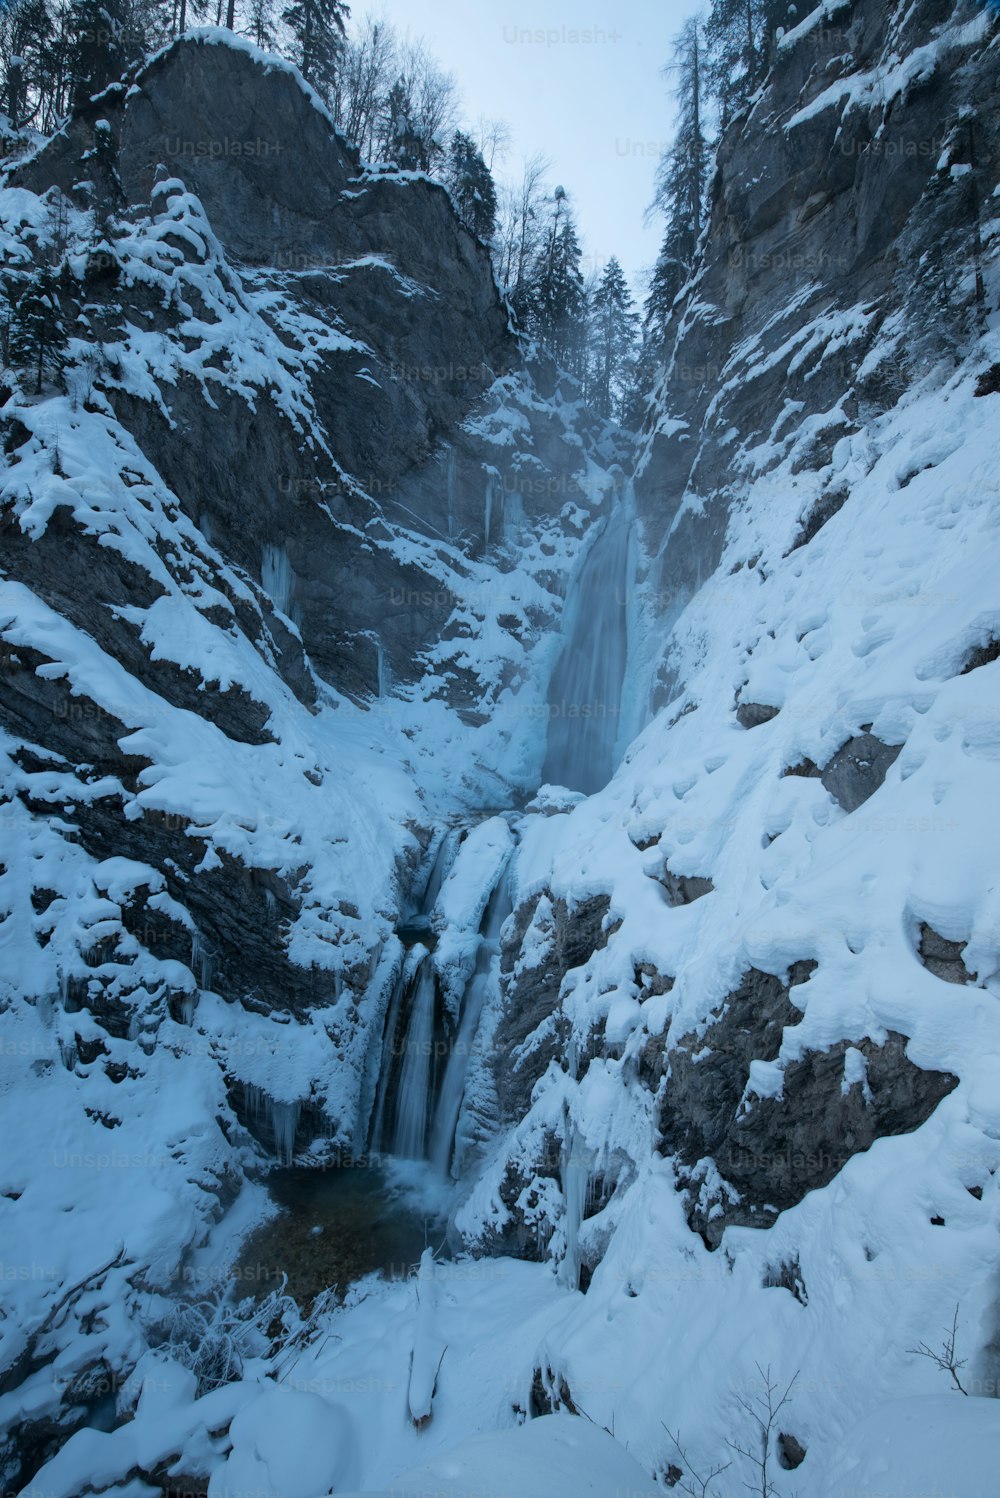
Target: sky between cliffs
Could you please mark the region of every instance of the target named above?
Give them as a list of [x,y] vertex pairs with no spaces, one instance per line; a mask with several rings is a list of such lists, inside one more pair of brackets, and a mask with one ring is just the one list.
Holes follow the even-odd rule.
[[520,156],[541,150],[551,161],[550,183],[562,183],[570,193],[584,241],[587,271],[616,253],[635,288],[655,259],[662,230],[658,220],[644,227],[660,148],[672,138],[673,105],[661,69],[671,53],[671,42],[685,19],[703,8],[696,0],[599,0],[590,5],[570,0],[385,0],[383,12],[399,29],[424,38],[443,66],[455,73],[468,119],[480,114],[506,119],[515,134],[503,174],[519,174]]

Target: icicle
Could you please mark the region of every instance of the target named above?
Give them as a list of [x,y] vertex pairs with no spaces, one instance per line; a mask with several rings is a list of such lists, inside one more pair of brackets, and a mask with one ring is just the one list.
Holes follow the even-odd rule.
[[377,663],[377,691],[379,700],[385,700],[389,695],[391,688],[391,673],[382,641],[375,635]]
[[205,989],[210,989],[214,978],[214,964],[211,954],[204,945],[199,934],[196,932],[192,934],[191,945],[190,968],[199,987]]
[[484,548],[488,548],[490,544],[492,527],[495,510],[499,510],[501,517],[501,526],[503,522],[503,488],[499,473],[493,467],[488,467],[486,471],[486,484],[484,500]]
[[564,1204],[564,1227],[565,1253],[559,1271],[559,1279],[566,1287],[574,1290],[579,1288],[580,1262],[579,1237],[585,1206],[590,1170],[589,1157],[575,1129],[571,1129],[567,1138],[561,1169]]
[[294,1152],[294,1144],[302,1105],[298,1101],[290,1102],[269,1099],[270,1107],[270,1121],[274,1136],[275,1152],[286,1166],[292,1163]]
[[261,580],[264,588],[277,608],[288,617],[292,617],[294,590],[294,575],[284,546],[276,546],[270,543],[265,543],[262,550]]
[[449,539],[456,535],[456,509],[455,498],[457,463],[457,455],[454,447],[449,447],[446,463],[446,493],[447,515],[447,531]]
[[274,1144],[274,1152],[284,1165],[290,1165],[294,1156],[294,1146],[301,1109],[301,1103],[276,1100],[262,1088],[252,1083],[245,1083],[245,1095],[247,1115],[260,1129],[272,1133]]
[[503,535],[506,541],[517,542],[525,522],[525,515],[522,495],[518,489],[511,487],[504,484],[502,494]]

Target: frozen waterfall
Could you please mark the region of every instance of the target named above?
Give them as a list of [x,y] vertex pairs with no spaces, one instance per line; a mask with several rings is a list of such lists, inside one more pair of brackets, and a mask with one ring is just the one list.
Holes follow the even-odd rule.
[[616,768],[620,731],[621,706],[628,651],[631,497],[629,493],[610,516],[585,559],[577,581],[567,600],[563,646],[549,688],[547,750],[541,780],[589,794],[605,787]]

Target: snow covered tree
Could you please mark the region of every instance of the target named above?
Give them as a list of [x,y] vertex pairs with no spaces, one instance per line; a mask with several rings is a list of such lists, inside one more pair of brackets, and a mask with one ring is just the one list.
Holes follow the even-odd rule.
[[589,390],[591,403],[601,416],[621,420],[629,402],[638,317],[624,273],[617,258],[611,257],[591,298],[591,334],[592,360]]
[[710,155],[704,121],[705,51],[700,21],[692,19],[683,26],[675,45],[674,56],[668,71],[674,75],[678,122],[675,139],[661,159],[657,173],[654,207],[663,214],[667,224],[645,308],[645,324],[653,341],[662,341],[675,297],[692,270],[704,222],[706,186]]
[[491,241],[495,230],[497,214],[497,197],[492,175],[474,141],[462,131],[456,130],[452,137],[445,169],[445,178],[464,224],[483,241]]
[[769,12],[774,10],[774,0],[769,5],[763,0],[712,0],[709,16],[705,27],[708,57],[708,76],[713,93],[718,101],[723,128],[733,116],[739,112],[758,86],[763,73],[766,53]]
[[332,97],[335,87],[338,64],[345,40],[345,23],[350,10],[344,0],[293,0],[281,14],[293,37],[293,58],[305,78],[324,100]]
[[46,376],[57,376],[65,364],[66,331],[58,293],[58,278],[52,266],[39,265],[21,279],[15,290],[9,329],[9,358],[12,365],[25,367],[33,378],[35,394],[41,394]]
[[586,306],[583,277],[580,264],[582,252],[564,187],[557,186],[553,196],[553,207],[549,227],[530,273],[527,299],[529,328],[550,350],[555,358],[574,373],[582,374],[586,348],[584,317]]
[[71,104],[74,111],[81,109],[91,97],[122,77],[129,61],[125,38],[126,18],[124,0],[74,0],[70,17],[70,33],[72,41],[72,55],[70,69],[72,81]]

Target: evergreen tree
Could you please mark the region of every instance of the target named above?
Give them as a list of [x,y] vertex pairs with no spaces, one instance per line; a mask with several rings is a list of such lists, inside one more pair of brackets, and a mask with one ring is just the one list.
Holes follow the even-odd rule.
[[676,78],[675,95],[678,111],[678,124],[674,142],[662,158],[657,173],[655,206],[666,219],[665,232],[646,303],[645,316],[647,330],[654,343],[663,339],[675,298],[691,272],[705,219],[705,200],[710,153],[704,126],[705,51],[700,22],[695,19],[686,22],[676,42],[671,70]]
[[585,325],[586,301],[581,264],[581,249],[564,188],[557,186],[553,199],[553,211],[549,229],[530,276],[527,301],[529,327],[548,347],[557,361],[574,373],[582,375],[586,351]]
[[293,57],[304,77],[325,101],[333,97],[339,60],[345,41],[345,22],[350,10],[345,0],[292,0],[282,14],[282,20],[289,26],[294,38]]
[[708,71],[711,88],[719,104],[723,129],[734,115],[738,113],[756,90],[764,71],[769,15],[774,9],[774,0],[768,5],[765,0],[712,0],[706,31],[709,64]]
[[593,359],[589,389],[590,401],[601,416],[621,420],[629,401],[638,318],[627,282],[617,258],[611,257],[591,298],[591,338]]
[[481,239],[487,242],[492,240],[496,228],[497,212],[497,197],[492,175],[475,143],[468,135],[456,129],[452,137],[445,170],[445,179],[454,199],[463,223]]
[[71,106],[74,111],[80,110],[92,96],[99,93],[122,76],[129,62],[125,41],[126,19],[124,0],[74,0],[70,17],[70,33],[72,41],[71,74],[72,79]]
[[406,78],[400,77],[389,91],[386,107],[388,125],[385,153],[386,158],[405,170],[427,172],[430,165],[430,155],[429,142],[425,139],[414,120],[413,102]]
[[55,272],[48,264],[34,267],[21,281],[12,310],[9,334],[9,355],[11,364],[25,366],[33,378],[35,394],[41,394],[46,376],[56,376],[65,365],[66,332],[58,292],[58,280]]

